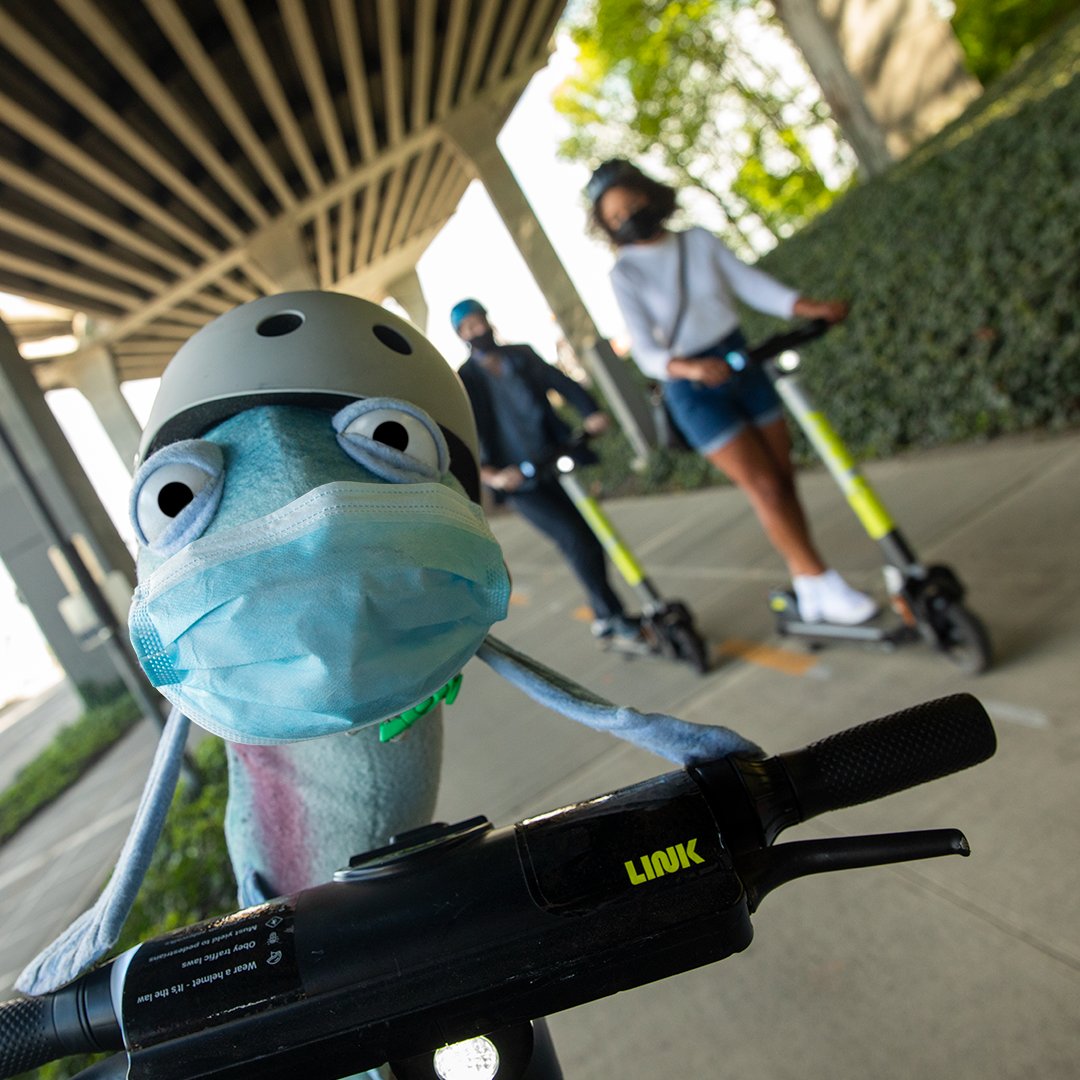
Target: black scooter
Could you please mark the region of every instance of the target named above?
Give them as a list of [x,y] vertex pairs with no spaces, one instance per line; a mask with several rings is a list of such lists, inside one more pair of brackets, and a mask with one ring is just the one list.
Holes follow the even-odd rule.
[[868,535],[879,544],[885,557],[884,576],[890,603],[898,618],[891,623],[848,626],[802,620],[794,594],[789,589],[773,589],[769,600],[779,634],[807,639],[819,645],[837,641],[850,641],[890,648],[919,639],[944,654],[966,674],[982,673],[991,663],[992,649],[988,633],[982,621],[964,605],[965,589],[955,572],[947,565],[921,562],[864,476],[837,433],[797,380],[798,347],[823,335],[831,325],[820,320],[771,337],[744,351],[731,352],[725,359],[737,373],[750,365],[761,365],[784,403],[833,476]]
[[[979,763],[993,754],[997,740],[979,701],[961,693],[875,720],[782,755],[710,760],[497,829],[483,816],[450,825],[436,823],[395,838],[386,848],[356,856],[326,884],[148,940],[50,995],[0,1002],[0,1077],[11,1077],[66,1054],[122,1051],[78,1075],[86,1080],[292,1080],[331,1080],[389,1062],[398,1080],[545,1080],[560,1074],[531,1020],[719,960],[748,948],[754,933],[750,918],[770,891],[803,875],[970,853],[958,829],[805,840],[773,845],[780,831],[825,811],[866,802]],[[761,1002],[773,1012],[792,1003]]]

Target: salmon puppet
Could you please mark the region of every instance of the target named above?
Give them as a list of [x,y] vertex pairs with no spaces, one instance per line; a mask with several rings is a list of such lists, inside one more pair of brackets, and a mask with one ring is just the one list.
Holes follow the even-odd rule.
[[342,294],[309,290],[264,297],[225,313],[192,336],[167,366],[143,439],[131,499],[139,581],[129,617],[132,642],[148,678],[173,705],[128,841],[101,898],[21,973],[18,989],[37,995],[64,985],[106,954],[115,942],[148,865],[176,784],[189,720],[226,740],[230,787],[225,830],[242,906],[321,884],[351,857],[432,820],[443,748],[440,700],[456,693],[462,667],[475,655],[543,705],[683,765],[758,749],[728,729],[615,706],[490,636],[491,627],[506,616],[511,584],[501,551],[480,509],[478,440],[467,396],[455,372],[415,327],[376,304]]

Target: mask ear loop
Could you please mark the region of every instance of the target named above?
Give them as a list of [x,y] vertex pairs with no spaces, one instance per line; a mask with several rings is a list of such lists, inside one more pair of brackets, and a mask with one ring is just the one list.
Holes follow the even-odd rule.
[[189,720],[174,707],[162,732],[136,814],[111,877],[95,904],[78,918],[27,965],[16,981],[16,989],[27,994],[38,995],[55,991],[105,956],[118,939],[147,871],[175,792],[182,763],[183,751],[190,725]]
[[476,655],[496,672],[539,704],[596,730],[605,731],[681,766],[714,760],[735,754],[761,755],[761,747],[724,726],[695,724],[664,713],[643,713],[629,707],[617,706],[490,635],[482,643]]

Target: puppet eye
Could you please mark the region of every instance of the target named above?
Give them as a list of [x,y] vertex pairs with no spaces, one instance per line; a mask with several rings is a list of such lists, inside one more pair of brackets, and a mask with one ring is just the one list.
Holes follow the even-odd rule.
[[449,453],[443,434],[431,418],[416,406],[391,399],[368,399],[352,403],[334,417],[334,425],[340,444],[353,459],[383,479],[393,482],[404,482],[438,478],[446,472],[449,462]]
[[137,473],[131,499],[131,519],[140,543],[159,554],[171,555],[203,533],[212,518],[220,500],[222,485],[223,459],[220,448],[215,445],[195,440],[189,440],[166,447],[150,458]]
[[428,425],[415,416],[393,408],[378,408],[362,414],[351,421],[341,434],[347,438],[353,436],[362,436],[415,459],[433,472],[439,469],[439,454],[436,440]]

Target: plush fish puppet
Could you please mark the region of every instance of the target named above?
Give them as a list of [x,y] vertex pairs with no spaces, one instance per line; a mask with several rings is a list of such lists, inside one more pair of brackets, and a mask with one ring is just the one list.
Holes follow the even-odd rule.
[[73,978],[112,946],[144,871],[173,791],[187,718],[227,740],[230,790],[225,829],[244,905],[321,883],[352,856],[431,819],[438,785],[442,734],[439,701],[455,695],[463,665],[475,654],[537,701],[682,764],[758,749],[731,731],[612,705],[487,635],[506,614],[510,584],[501,553],[479,507],[478,443],[467,397],[455,373],[417,329],[373,303],[341,294],[311,291],[268,296],[236,308],[197,332],[179,351],[166,371],[142,443],[130,507],[141,550],[130,622],[131,639],[149,679],[175,706],[127,845],[103,897],[22,973],[19,989],[40,994]]
[[130,619],[132,642],[153,683],[186,717],[227,740],[230,778],[227,836],[243,902],[251,903],[326,880],[348,851],[361,851],[431,819],[442,751],[440,717],[426,714],[406,738],[395,739],[422,704],[447,693],[494,623],[505,616],[510,584],[500,550],[479,509],[474,427],[455,374],[424,338],[377,305],[339,294],[306,292],[246,304],[193,337],[171,363],[144,436],[145,456],[135,478],[130,509],[140,544],[137,590]]

